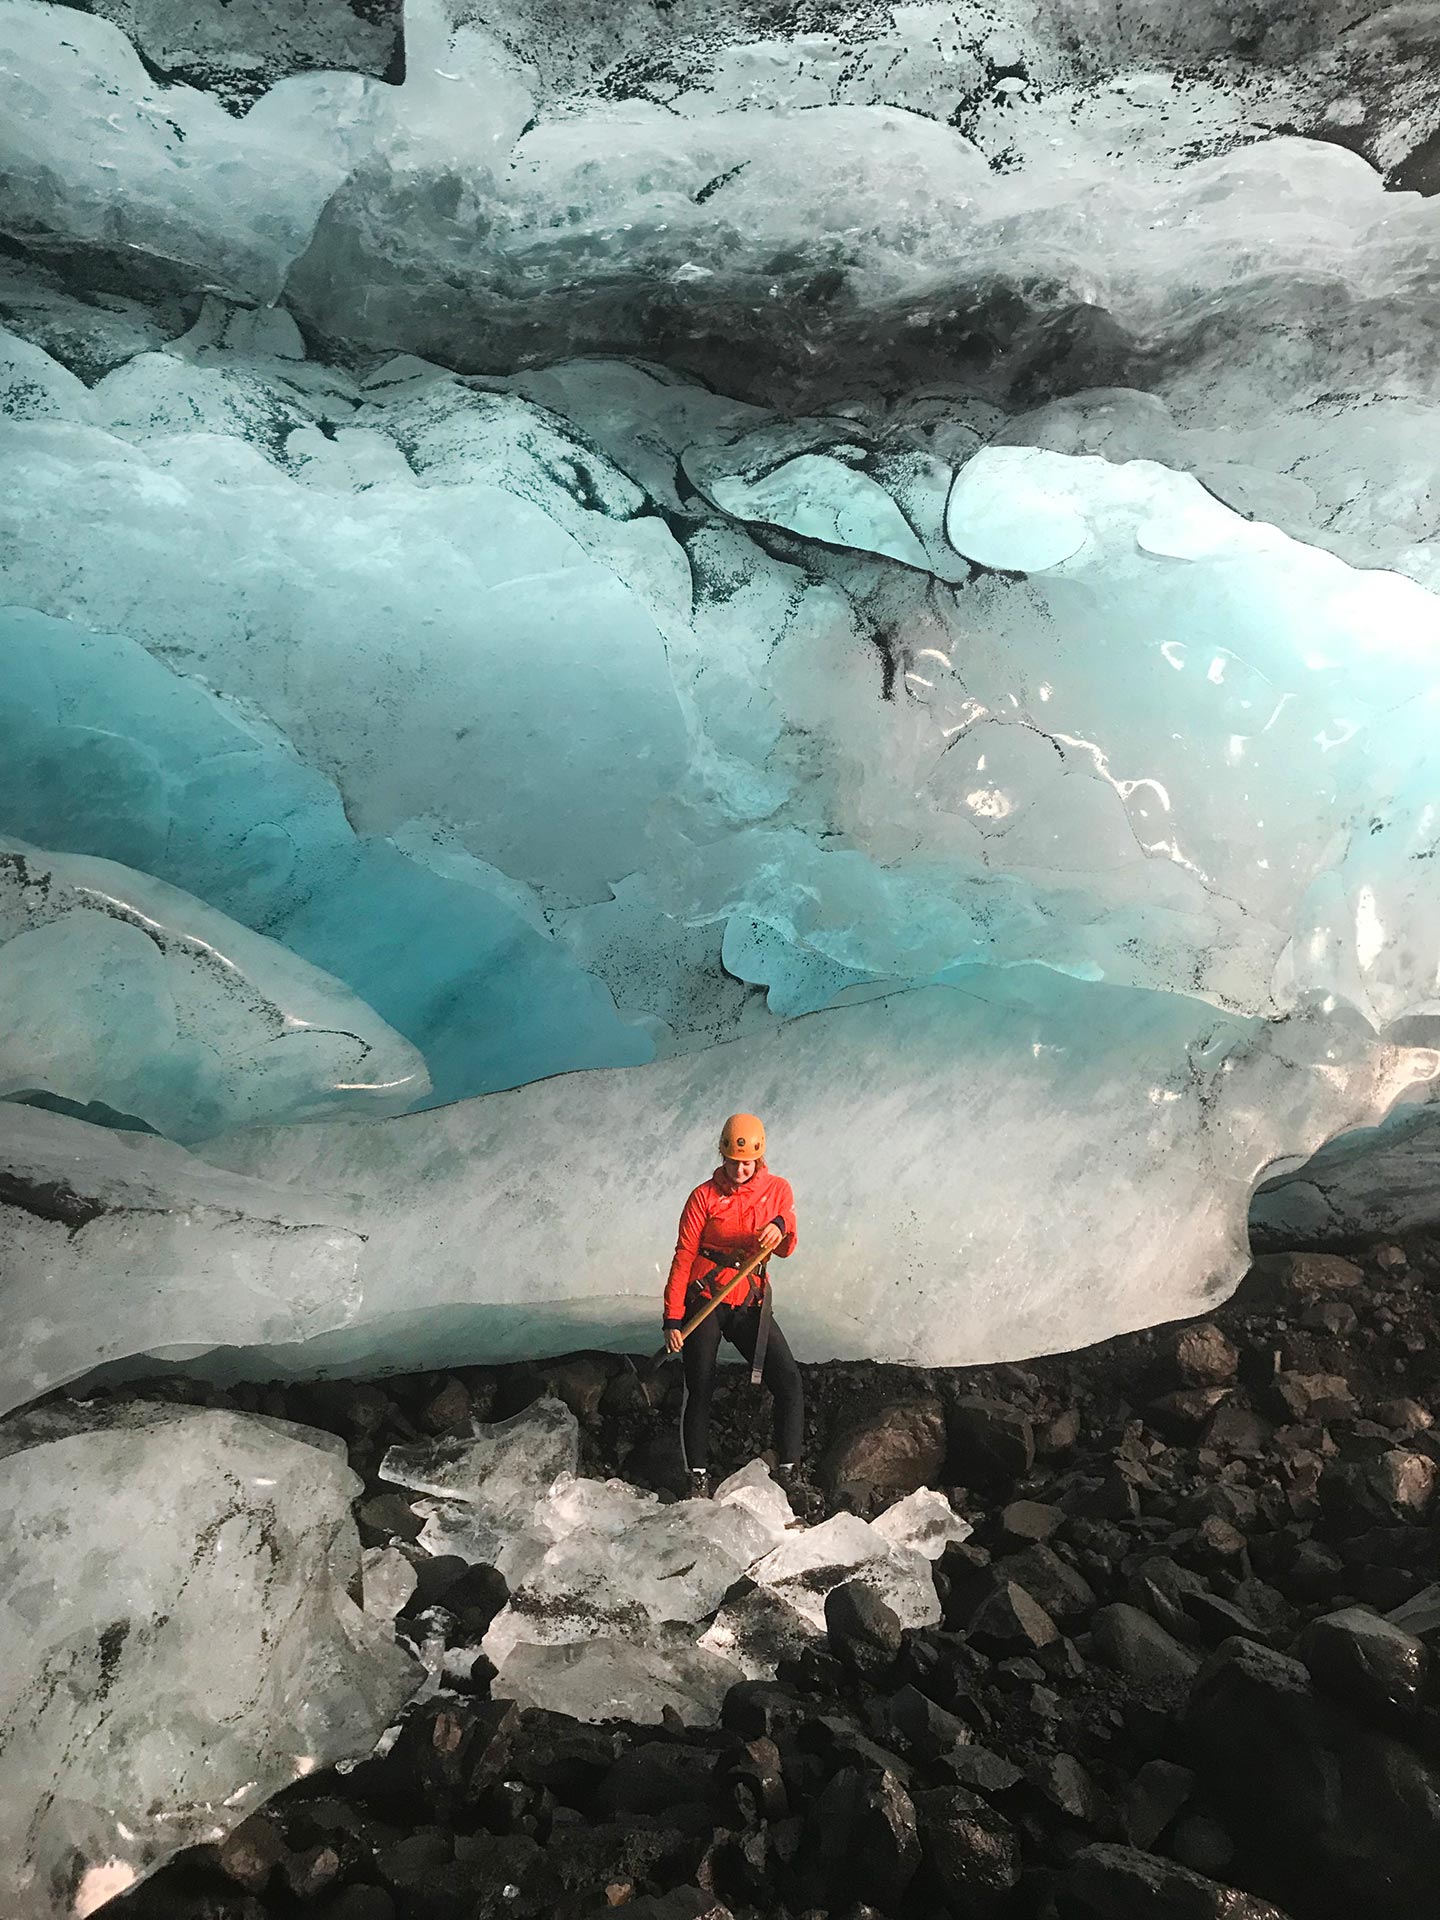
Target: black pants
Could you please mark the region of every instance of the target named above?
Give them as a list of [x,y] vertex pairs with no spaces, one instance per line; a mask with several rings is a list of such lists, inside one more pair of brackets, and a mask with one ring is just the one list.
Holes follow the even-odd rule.
[[[694,1470],[708,1466],[711,1405],[721,1337],[728,1339],[749,1362],[753,1360],[761,1315],[759,1299],[738,1307],[721,1306],[687,1337],[682,1352],[686,1391],[682,1422],[682,1442],[686,1465]],[[803,1436],[804,1407],[802,1377],[781,1329],[772,1317],[763,1366],[763,1383],[773,1396],[775,1407],[775,1445],[778,1458],[783,1464],[797,1461]],[[704,1296],[694,1291],[686,1302],[686,1317],[704,1305]]]

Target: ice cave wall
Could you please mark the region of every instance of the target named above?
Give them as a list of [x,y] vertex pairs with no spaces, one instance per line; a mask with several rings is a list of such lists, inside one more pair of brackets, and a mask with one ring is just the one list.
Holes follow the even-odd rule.
[[[16,1396],[124,1351],[124,1303],[96,1261],[54,1260],[54,1181],[98,1224],[123,1121],[127,1177],[177,1201],[224,1176],[258,1291],[248,1318],[193,1276],[172,1345],[241,1348],[233,1366],[355,1364],[645,1338],[680,1198],[708,1170],[714,1117],[759,1104],[809,1211],[787,1311],[802,1349],[958,1362],[1066,1345],[1186,1310],[1236,1277],[1253,1183],[1435,1076],[1434,517],[1436,203],[1419,194],[1436,115],[1423,19],[1277,17],[1244,55],[1225,13],[1133,9],[1106,30],[1088,12],[862,11],[804,33],[678,8],[661,58],[625,11],[583,31],[567,13],[408,11],[403,86],[270,50],[272,86],[167,84],[110,21],[27,0],[3,0],[0,551],[0,819],[12,882],[0,899],[1,1091],[62,1107],[3,1198],[33,1314]],[[339,1234],[336,1290],[291,1318],[275,1226],[290,1214]],[[595,1143],[628,1142],[623,1177]]]

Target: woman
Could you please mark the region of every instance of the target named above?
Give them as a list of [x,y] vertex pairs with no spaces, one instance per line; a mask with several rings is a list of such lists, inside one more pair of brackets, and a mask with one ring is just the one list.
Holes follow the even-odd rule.
[[775,1402],[777,1477],[788,1492],[794,1484],[803,1428],[803,1389],[797,1363],[769,1310],[767,1260],[733,1298],[682,1340],[680,1328],[689,1317],[733,1282],[735,1272],[759,1251],[787,1258],[798,1244],[793,1195],[789,1183],[766,1167],[764,1126],[753,1114],[734,1114],[726,1121],[720,1140],[722,1163],[686,1200],[664,1294],[664,1325],[668,1350],[682,1351],[686,1387],[681,1439],[693,1497],[709,1495],[708,1460],[711,1405],[720,1340],[723,1334],[752,1363],[761,1344],[764,1382]]

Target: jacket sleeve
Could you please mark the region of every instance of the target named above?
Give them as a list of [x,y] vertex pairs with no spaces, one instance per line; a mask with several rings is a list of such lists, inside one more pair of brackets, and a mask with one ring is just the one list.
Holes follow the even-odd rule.
[[798,1242],[798,1231],[795,1213],[793,1192],[789,1183],[782,1179],[777,1179],[776,1190],[777,1210],[772,1217],[773,1223],[780,1227],[783,1237],[774,1251],[776,1257],[788,1257],[795,1249]]
[[684,1303],[693,1261],[699,1250],[701,1237],[707,1216],[701,1188],[690,1193],[681,1215],[676,1245],[664,1290],[663,1303],[664,1324],[667,1329],[680,1326],[684,1317]]

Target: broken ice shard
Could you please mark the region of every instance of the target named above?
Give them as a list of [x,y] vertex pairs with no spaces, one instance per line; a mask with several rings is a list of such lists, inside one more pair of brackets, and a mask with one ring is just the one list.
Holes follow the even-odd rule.
[[761,1462],[753,1461],[721,1483],[713,1498],[669,1503],[617,1480],[599,1482],[575,1475],[578,1423],[562,1402],[543,1398],[510,1419],[457,1438],[390,1450],[381,1466],[384,1477],[431,1495],[422,1547],[500,1566],[512,1591],[484,1637],[483,1652],[496,1665],[495,1694],[583,1718],[659,1719],[667,1705],[691,1723],[715,1719],[726,1688],[740,1677],[773,1672],[777,1660],[824,1633],[824,1594],[845,1579],[861,1578],[876,1588],[909,1626],[940,1617],[930,1565],[947,1543],[971,1532],[940,1494],[925,1488],[892,1506],[872,1525],[847,1514],[812,1530],[798,1523],[787,1499]]
[[541,1516],[552,1488],[561,1477],[574,1475],[578,1462],[578,1427],[574,1414],[559,1400],[544,1398],[506,1421],[477,1426],[474,1434],[388,1449],[380,1465],[381,1478],[435,1498],[421,1506],[428,1518],[421,1542],[431,1553],[457,1553],[473,1562],[492,1564],[512,1581],[542,1553],[549,1540]]
[[0,1547],[0,1905],[9,1920],[81,1920],[185,1847],[219,1840],[274,1792],[320,1768],[366,1754],[422,1677],[389,1630],[346,1597],[361,1560],[350,1504],[361,1484],[330,1448],[308,1444],[303,1431],[228,1413],[159,1406],[69,1423],[78,1429],[55,1436],[55,1422],[18,1420],[0,1430],[0,1507],[8,1520]]

